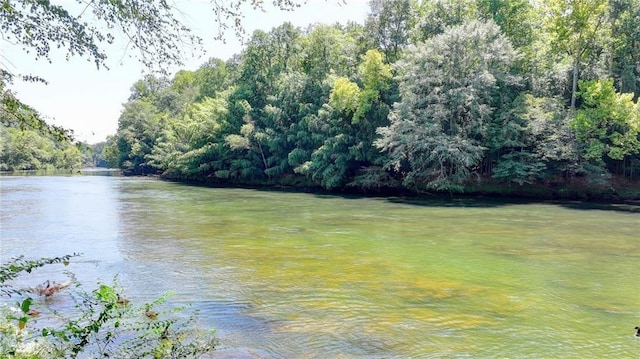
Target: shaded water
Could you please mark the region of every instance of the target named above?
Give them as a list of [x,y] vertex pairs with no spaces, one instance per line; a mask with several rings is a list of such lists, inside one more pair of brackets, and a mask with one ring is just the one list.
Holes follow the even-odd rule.
[[[640,323],[640,208],[614,205],[591,209],[570,203],[536,203],[464,200],[409,201],[398,198],[369,198],[196,187],[147,179],[93,176],[1,176],[1,261],[22,253],[35,258],[83,251],[84,255],[69,266],[82,282],[110,281],[115,273],[131,299],[146,300],[174,290],[173,303],[188,303],[200,310],[201,325],[216,328],[222,343],[216,356],[226,358],[348,358],[609,357],[637,357],[640,353],[640,339],[635,337],[633,328]],[[57,266],[28,278],[35,283],[56,276],[63,280]]]

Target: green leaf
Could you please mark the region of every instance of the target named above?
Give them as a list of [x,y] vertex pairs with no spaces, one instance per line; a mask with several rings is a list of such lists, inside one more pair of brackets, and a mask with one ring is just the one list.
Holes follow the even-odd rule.
[[30,309],[30,307],[32,303],[32,299],[30,298],[26,298],[20,305],[22,312],[26,314]]

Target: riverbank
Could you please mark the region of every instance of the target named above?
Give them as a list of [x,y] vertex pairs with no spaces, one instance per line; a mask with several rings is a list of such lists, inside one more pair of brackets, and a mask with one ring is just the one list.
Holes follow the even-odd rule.
[[382,184],[376,187],[365,188],[349,186],[327,189],[314,184],[310,181],[303,177],[291,176],[272,181],[233,181],[218,179],[188,179],[164,176],[157,174],[135,174],[117,169],[103,168],[84,168],[79,170],[27,171],[0,171],[0,175],[79,175],[135,176],[156,178],[167,181],[185,183],[202,186],[213,187],[249,188],[281,191],[326,194],[347,194],[373,196],[429,196],[510,198],[536,200],[562,200],[613,203],[624,203],[640,205],[640,180],[631,180],[622,177],[614,176],[605,183],[597,184],[590,183],[585,177],[577,177],[566,179],[555,179],[547,181],[521,185],[499,182],[491,178],[480,178],[465,184],[461,192],[457,192],[422,190],[412,190],[401,186],[399,182]]
[[481,184],[471,185],[466,188],[466,192],[473,194],[504,197],[515,197],[562,200],[572,200],[606,202],[633,202],[640,203],[640,180],[633,181],[619,177],[612,177],[608,182],[601,184],[595,184],[591,183],[584,178],[577,177],[564,180],[558,180],[521,185],[507,185],[495,182],[491,180],[484,180]]
[[389,197],[394,196],[430,196],[507,198],[537,200],[557,200],[580,201],[610,203],[626,203],[640,206],[640,180],[633,181],[622,177],[612,177],[607,183],[596,185],[580,177],[568,179],[557,179],[549,181],[522,185],[499,182],[489,178],[484,178],[465,184],[461,192],[411,190],[405,187],[401,187],[399,183],[394,186],[384,185],[373,188],[345,187],[327,189],[313,184],[303,178],[289,178],[286,182],[278,181],[233,182],[218,180],[189,180],[159,176],[162,180],[214,187],[246,188],[326,194],[346,194]]

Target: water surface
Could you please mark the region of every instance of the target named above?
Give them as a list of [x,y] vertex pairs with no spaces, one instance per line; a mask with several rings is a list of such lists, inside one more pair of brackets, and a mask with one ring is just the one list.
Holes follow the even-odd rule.
[[[634,327],[640,324],[640,208],[611,205],[587,207],[577,203],[534,203],[463,199],[408,200],[400,198],[347,197],[253,190],[197,187],[148,179],[99,176],[4,176],[0,177],[1,201],[0,253],[2,261],[19,254],[35,257],[81,252],[85,254],[67,267],[89,286],[97,281],[110,282],[115,274],[132,300],[146,300],[174,290],[170,301],[200,309],[200,324],[217,330],[222,343],[215,357],[280,358],[423,358],[638,357],[640,340],[634,336]],[[36,283],[49,278],[64,280],[61,267],[48,267],[23,280]],[[65,306],[62,296],[53,305]]]

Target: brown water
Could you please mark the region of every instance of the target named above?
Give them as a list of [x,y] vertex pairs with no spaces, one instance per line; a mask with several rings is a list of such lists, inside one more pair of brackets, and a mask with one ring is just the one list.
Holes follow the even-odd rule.
[[[88,287],[99,280],[110,282],[115,274],[131,300],[145,300],[173,290],[172,302],[199,308],[201,325],[217,329],[222,344],[216,356],[226,358],[524,358],[540,357],[585,358],[635,358],[640,356],[640,338],[634,337],[634,327],[640,324],[640,207],[608,205],[587,207],[576,203],[533,203],[462,199],[407,200],[399,198],[345,197],[238,189],[202,188],[148,179],[107,176],[2,176],[0,250],[2,261],[19,254],[37,257],[83,252],[69,267]],[[49,267],[23,280],[36,283],[46,279],[64,279],[61,268]],[[67,306],[62,296],[52,305]]]

